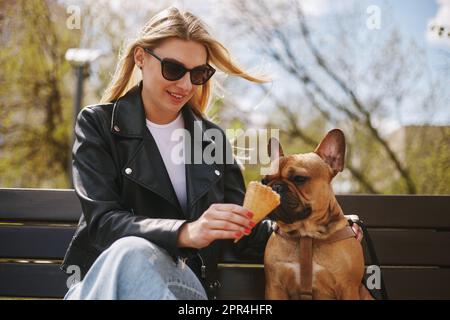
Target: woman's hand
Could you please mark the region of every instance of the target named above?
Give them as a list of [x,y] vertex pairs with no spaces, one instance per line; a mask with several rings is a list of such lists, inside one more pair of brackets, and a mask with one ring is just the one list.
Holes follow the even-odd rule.
[[251,230],[256,224],[251,220],[253,213],[239,205],[233,204],[217,203],[211,205],[202,215],[198,220],[184,224],[180,230],[177,243],[178,247],[188,247],[200,249],[207,246],[216,239],[235,239],[240,237],[245,234],[250,234]]
[[363,232],[361,228],[358,224],[354,223],[353,222],[352,226],[351,226],[356,236],[356,239],[361,242],[361,241],[363,238]]

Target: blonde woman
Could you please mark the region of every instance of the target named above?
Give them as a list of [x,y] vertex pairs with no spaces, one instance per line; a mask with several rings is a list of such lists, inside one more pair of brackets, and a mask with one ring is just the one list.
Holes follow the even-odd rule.
[[[83,211],[76,233],[67,251],[62,267],[67,272],[81,271],[81,280],[70,287],[64,299],[204,299],[216,297],[216,290],[220,285],[217,279],[217,264],[223,244],[245,235],[236,248],[241,252],[262,256],[266,242],[272,230],[271,222],[265,221],[255,226],[251,219],[252,213],[242,207],[245,188],[241,171],[232,157],[230,162],[231,148],[221,128],[206,119],[204,113],[211,94],[211,78],[217,68],[228,74],[240,77],[260,84],[264,79],[249,75],[233,63],[225,47],[210,35],[201,21],[190,13],[171,7],[154,16],[143,28],[138,39],[129,44],[101,104],[85,107],[78,116],[75,130],[76,138],[73,149],[73,183]],[[184,155],[200,152],[214,148],[224,161],[174,161],[179,150]],[[186,133],[187,144],[172,140],[172,133],[178,130]],[[136,84],[133,75],[136,71],[142,73],[142,81]],[[221,134],[215,139],[206,133],[212,129]]]

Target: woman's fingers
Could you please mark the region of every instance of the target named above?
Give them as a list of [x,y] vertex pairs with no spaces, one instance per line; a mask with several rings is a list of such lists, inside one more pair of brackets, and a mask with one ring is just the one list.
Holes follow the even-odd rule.
[[244,226],[225,220],[213,220],[208,223],[210,229],[217,230],[223,230],[228,231],[241,232],[245,234],[249,234],[251,232],[251,228],[247,226],[243,227]]
[[234,204],[217,203],[210,206],[210,207],[200,219],[203,221],[201,229],[207,237],[209,239],[236,239],[251,233],[251,230],[256,224],[251,220],[253,213],[241,206]]
[[249,218],[251,219],[253,215],[249,210],[239,205],[226,203],[219,203],[221,204],[216,204],[215,209],[216,209],[220,211],[233,212],[238,214],[244,217]]
[[254,215],[249,211],[241,206],[230,204],[221,204],[216,206],[215,206],[211,213],[211,217],[216,220],[224,220],[241,226],[245,228],[252,228],[256,225],[250,218]]
[[215,239],[235,239],[240,238],[243,234],[242,232],[238,231],[234,231],[216,230],[211,230],[211,236]]
[[250,218],[246,217],[243,216],[234,212],[217,210],[214,214],[213,216],[215,220],[222,220],[230,222],[241,226],[245,228],[252,228],[256,225],[255,224]]

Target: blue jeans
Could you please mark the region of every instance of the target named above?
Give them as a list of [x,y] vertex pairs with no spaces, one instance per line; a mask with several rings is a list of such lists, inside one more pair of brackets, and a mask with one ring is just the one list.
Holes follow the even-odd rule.
[[143,238],[131,236],[117,240],[97,258],[82,281],[70,287],[64,299],[69,300],[100,299],[104,300],[127,299],[157,300],[166,299],[172,300],[179,299],[188,300],[199,299],[203,300],[207,298],[204,288],[192,270],[180,259],[177,264],[165,250]]

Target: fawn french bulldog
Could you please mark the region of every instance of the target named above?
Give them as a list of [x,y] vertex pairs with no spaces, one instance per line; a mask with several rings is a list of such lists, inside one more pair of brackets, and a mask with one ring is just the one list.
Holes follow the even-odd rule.
[[364,268],[364,258],[361,244],[353,235],[341,238],[336,236],[351,229],[345,216],[334,195],[331,184],[332,179],[344,169],[345,147],[345,140],[343,132],[335,128],[325,136],[314,152],[303,154],[284,155],[281,145],[274,139],[269,140],[269,153],[272,160],[270,173],[264,177],[263,182],[281,195],[280,205],[270,213],[269,217],[276,222],[279,230],[271,235],[266,247],[264,260],[266,283],[266,299],[304,299],[303,287],[308,280],[301,278],[303,268],[306,273],[307,264],[301,265],[300,252],[308,237],[311,242],[310,265],[310,299],[374,299],[362,283]]

